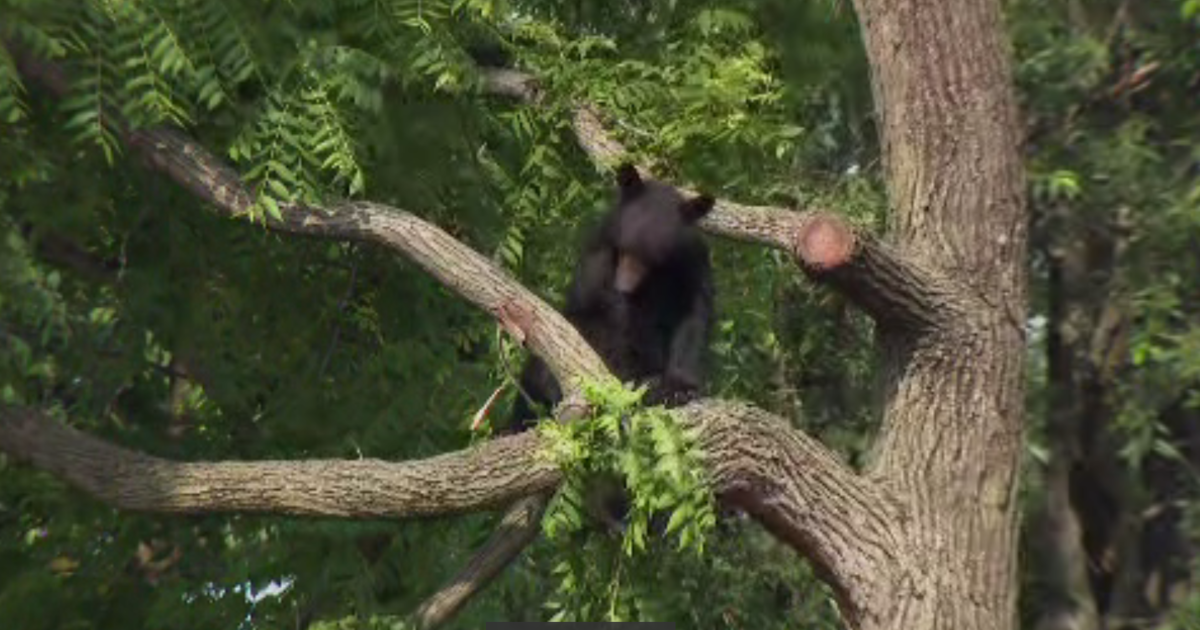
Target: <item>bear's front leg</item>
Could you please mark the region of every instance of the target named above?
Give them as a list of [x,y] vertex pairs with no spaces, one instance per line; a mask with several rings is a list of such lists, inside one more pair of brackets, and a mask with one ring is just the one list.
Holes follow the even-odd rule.
[[701,395],[697,384],[689,383],[679,378],[674,378],[669,374],[664,377],[655,377],[648,382],[648,390],[644,398],[645,404],[652,405],[661,405],[668,408],[679,407],[697,399]]

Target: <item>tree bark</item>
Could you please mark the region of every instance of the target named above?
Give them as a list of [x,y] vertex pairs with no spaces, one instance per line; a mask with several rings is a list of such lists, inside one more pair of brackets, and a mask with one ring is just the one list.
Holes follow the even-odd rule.
[[[811,278],[835,287],[876,320],[884,368],[885,401],[880,435],[864,472],[853,471],[815,440],[767,413],[742,404],[706,399],[673,412],[699,437],[716,491],[810,559],[834,589],[847,627],[857,630],[1010,630],[1016,626],[1017,467],[1021,450],[1026,293],[1025,191],[1008,55],[998,0],[857,0],[869,57],[893,215],[890,240],[859,233],[831,213],[748,207],[722,200],[701,224],[707,231],[785,249]],[[60,475],[99,498],[130,509],[197,512],[244,510],[354,517],[386,515],[408,517],[509,505],[531,507],[519,497],[541,495],[557,485],[557,471],[535,456],[533,436],[506,437],[475,449],[415,462],[344,462],[174,463],[119,449],[60,426],[26,408],[0,408],[0,449]],[[559,314],[451,236],[405,212],[361,201],[324,209],[293,205],[281,208],[282,220],[266,220],[267,228],[294,234],[372,242],[401,252],[499,321],[551,365],[560,382],[607,373],[598,358]],[[234,172],[175,130],[122,130],[122,138],[147,162],[226,216],[242,216],[253,200]],[[605,135],[599,114],[583,105],[573,113],[581,144],[599,164],[610,163],[622,147]],[[22,71],[62,95],[66,79],[46,63],[15,54]],[[494,92],[537,101],[537,88],[517,74],[494,75]]]
[[1016,496],[1024,407],[1025,318],[1027,301],[1025,187],[1009,55],[999,1],[973,0],[950,3],[931,0],[856,0],[870,65],[892,215],[892,239],[898,253],[959,285],[961,303],[947,324],[916,334],[879,320],[886,399],[881,434],[866,472],[896,493],[913,559],[898,578],[901,591],[860,627],[898,629],[995,630],[1016,628],[1018,508]]

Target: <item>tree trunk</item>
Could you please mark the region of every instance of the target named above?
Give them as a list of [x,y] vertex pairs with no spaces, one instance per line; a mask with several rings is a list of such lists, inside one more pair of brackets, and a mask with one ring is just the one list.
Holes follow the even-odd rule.
[[[700,435],[716,489],[811,559],[837,593],[847,625],[854,630],[1013,630],[1016,624],[1017,474],[1022,444],[1026,298],[1025,188],[1008,51],[998,0],[856,0],[872,74],[893,221],[890,244],[859,234],[828,213],[755,208],[724,202],[701,222],[707,231],[787,249],[811,276],[843,292],[875,318],[883,360],[885,403],[880,434],[863,473],[858,475],[812,438],[749,406],[704,400],[674,412]],[[556,468],[539,458],[535,435],[503,437],[475,448],[413,462],[170,462],[107,445],[27,409],[0,407],[0,447],[119,507],[180,513],[237,511],[334,516],[408,518],[499,507],[551,491],[562,480]],[[375,243],[407,254],[437,279],[498,319],[505,329],[551,365],[559,382],[605,374],[602,362],[565,320],[475,252],[415,216],[369,202],[341,203],[330,213],[290,203],[267,226],[280,232]],[[123,130],[122,137],[150,167],[165,173],[221,214],[241,217],[253,195],[224,164],[174,130]],[[608,164],[621,147],[606,140],[599,116],[581,106],[572,121],[580,142],[597,163]],[[66,84],[47,64],[18,57],[24,73],[41,77],[61,96]],[[522,99],[531,91],[523,81],[503,85]],[[457,608],[464,598],[456,594],[438,602],[442,610]]]
[[933,0],[858,0],[856,4],[869,57],[893,219],[892,238],[899,252],[962,289],[954,303],[940,295],[942,307],[953,313],[949,325],[914,331],[879,320],[879,341],[884,354],[885,405],[882,432],[866,473],[893,489],[905,518],[902,529],[914,552],[887,611],[861,624],[863,629],[1009,630],[1016,627],[1018,508],[1015,495],[1022,441],[1026,302],[1026,242],[1025,185],[1008,47],[999,4],[994,0],[937,1]]

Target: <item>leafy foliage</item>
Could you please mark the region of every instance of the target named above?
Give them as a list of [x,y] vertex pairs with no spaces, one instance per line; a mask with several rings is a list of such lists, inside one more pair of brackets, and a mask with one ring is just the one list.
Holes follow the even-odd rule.
[[[1077,442],[1094,458],[1112,457],[1109,476],[1098,483],[1121,488],[1104,514],[1081,515],[1084,541],[1100,540],[1123,549],[1141,548],[1137,563],[1117,557],[1108,567],[1088,566],[1089,572],[1115,571],[1121,588],[1143,591],[1135,595],[1111,594],[1112,606],[1098,594],[1100,613],[1162,619],[1178,614],[1183,628],[1196,623],[1190,602],[1137,586],[1148,574],[1172,584],[1188,583],[1189,568],[1173,549],[1194,543],[1199,532],[1184,516],[1197,497],[1193,435],[1199,419],[1194,286],[1196,237],[1200,232],[1194,137],[1200,121],[1188,95],[1200,73],[1195,46],[1196,28],[1186,2],[1147,4],[1100,2],[1084,7],[1018,1],[1009,10],[1018,56],[1018,72],[1030,129],[1035,283],[1039,298],[1034,316],[1059,317],[1057,334],[1088,350],[1071,366],[1083,379],[1112,384],[1110,389],[1088,393],[1087,404],[1113,413],[1090,413],[1088,433]],[[1049,295],[1050,258],[1062,255],[1063,246],[1076,245],[1085,255],[1071,263],[1085,265],[1088,286],[1065,286],[1057,296]],[[1044,403],[1075,385],[1041,375],[1034,419],[1052,425],[1059,419],[1045,414]],[[1052,452],[1042,447],[1055,435],[1053,427],[1035,436],[1031,447],[1047,465],[1053,457],[1071,457],[1071,450]],[[1038,592],[1024,598],[1032,618],[1054,601],[1053,596]],[[1132,518],[1135,526],[1116,535],[1107,532],[1110,520]],[[1047,303],[1052,297],[1074,309],[1069,317],[1052,312]],[[1073,479],[1072,500],[1084,496]],[[1094,334],[1080,320],[1098,323]]]
[[[181,459],[426,456],[467,445],[469,416],[518,363],[518,352],[495,325],[406,263],[371,248],[285,239],[211,217],[192,199],[121,159],[121,126],[177,125],[232,159],[259,195],[256,213],[274,213],[281,202],[324,203],[362,196],[418,213],[491,256],[543,296],[560,296],[572,270],[576,235],[606,207],[607,188],[574,143],[568,109],[580,99],[595,103],[609,129],[638,154],[671,166],[671,178],[747,202],[834,207],[868,230],[880,227],[884,207],[864,56],[849,3],[766,1],[595,3],[476,0],[294,0],[282,4],[225,0],[0,0],[0,34],[37,58],[62,63],[70,79],[66,100],[49,99],[17,72],[18,57],[0,52],[0,399],[41,405],[89,432],[134,448]],[[1195,100],[1200,3],[1054,3],[1020,0],[1007,6],[1029,136],[1033,206],[1068,216],[1067,225],[1034,221],[1035,241],[1055,227],[1085,235],[1116,226],[1130,235],[1110,284],[1131,315],[1126,368],[1119,372],[1115,434],[1132,495],[1195,511],[1195,461],[1186,430],[1196,424],[1200,355],[1195,284],[1200,210]],[[314,628],[403,627],[404,615],[450,575],[489,534],[494,515],[420,523],[316,523],[277,518],[217,517],[182,519],[114,512],[45,475],[0,460],[0,628],[279,627],[310,619]],[[567,427],[547,426],[572,479],[546,522],[553,533],[461,615],[459,628],[502,619],[566,618],[671,619],[682,627],[836,628],[831,596],[793,556],[753,524],[717,524],[687,436],[660,410],[638,408],[636,394],[598,384],[599,419]],[[838,298],[798,278],[791,260],[760,248],[714,241],[718,289],[713,395],[745,398],[776,411],[857,461],[874,427],[871,325]],[[605,473],[628,481],[635,498],[635,520],[622,540],[576,534],[588,485]],[[543,107],[531,108],[486,97],[472,56],[480,45],[539,76]],[[1033,334],[1030,415],[1038,426],[1051,391]],[[672,513],[672,531],[691,553],[675,553],[647,532],[649,514]],[[1167,617],[1179,628],[1195,627],[1195,598],[1184,598]],[[156,561],[179,557],[160,572],[140,560],[144,546]],[[1195,546],[1200,528],[1180,516],[1176,521]],[[1029,450],[1045,457],[1044,435],[1033,432]],[[1044,281],[1045,262],[1034,255],[1034,282]],[[1031,468],[1029,501],[1038,501],[1037,470]],[[1046,314],[1043,289],[1033,319]]]
[[[328,203],[360,196],[415,212],[490,255],[542,295],[559,296],[571,273],[576,234],[608,204],[606,188],[571,136],[569,106],[588,98],[625,145],[674,169],[671,178],[744,201],[836,207],[866,227],[878,227],[885,206],[877,173],[865,63],[852,14],[840,3],[655,1],[631,4],[471,0],[295,0],[281,4],[221,0],[0,0],[1,30],[37,57],[63,62],[72,90],[65,100],[50,99],[17,74],[15,58],[0,56],[0,344],[0,389],[6,399],[55,407],[66,422],[132,448],[184,460],[323,457],[419,458],[466,445],[470,415],[517,363],[516,351],[493,324],[408,264],[374,248],[286,239],[209,216],[193,199],[122,159],[120,118],[133,126],[178,125],[235,164],[259,195],[256,212],[273,213],[281,202]],[[392,627],[455,571],[489,534],[494,515],[421,523],[326,523],[262,517],[175,518],[114,512],[44,475],[0,461],[0,627],[279,627],[310,619],[313,627]],[[602,418],[567,430],[579,470],[626,477],[637,501],[628,538],[594,536],[564,551],[561,538],[544,541],[462,614],[458,627],[479,627],[484,620],[544,618],[548,599],[563,618],[671,619],[685,627],[837,627],[831,597],[802,563],[755,525],[738,522],[716,526],[687,436],[660,410],[638,409],[630,394],[601,386]],[[870,326],[838,299],[797,278],[793,262],[760,248],[715,241],[719,312],[713,394],[754,399],[856,457],[872,424]],[[544,105],[536,109],[483,96],[471,51],[481,44],[501,49],[511,64],[539,75]],[[692,553],[674,553],[646,530],[650,512],[672,513],[672,532]],[[568,522],[586,485],[561,498],[548,524]],[[142,544],[159,560],[180,556],[160,573],[138,561]]]
[[[639,618],[637,588],[650,585],[630,576],[653,575],[654,564],[636,558],[646,551],[652,516],[670,510],[666,534],[678,533],[680,550],[689,548],[698,553],[704,550],[704,538],[716,522],[712,496],[705,485],[697,451],[663,408],[638,409],[638,403],[645,389],[630,392],[617,382],[584,384],[584,394],[595,409],[594,416],[584,421],[564,424],[542,423],[538,429],[546,438],[548,454],[562,469],[566,480],[545,516],[544,527],[550,541],[560,547],[559,561],[552,572],[558,584],[555,595],[548,603],[556,621],[603,620],[614,621],[633,620]],[[589,518],[585,506],[591,493],[604,491],[593,482],[606,476],[618,478],[631,494],[631,508],[621,547],[610,562],[595,563],[596,554],[609,551],[607,541],[588,542]],[[576,544],[582,536],[585,540],[583,549]]]
[[591,478],[615,473],[632,493],[630,521],[622,544],[626,556],[645,549],[651,518],[655,513],[670,511],[672,515],[666,529],[668,534],[678,531],[680,548],[703,552],[705,534],[716,523],[712,497],[705,483],[701,454],[696,450],[695,437],[685,432],[665,409],[658,407],[640,409],[638,405],[646,387],[631,392],[617,382],[584,384],[583,392],[596,411],[588,421],[563,424],[544,422],[538,429],[548,438],[551,459],[565,472],[563,493],[548,512],[546,530],[551,539],[560,539],[583,530],[582,499]]

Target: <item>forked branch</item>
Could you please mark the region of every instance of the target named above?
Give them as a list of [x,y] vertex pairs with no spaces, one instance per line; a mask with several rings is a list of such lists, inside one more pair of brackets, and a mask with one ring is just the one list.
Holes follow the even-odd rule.
[[[89,437],[25,408],[0,408],[0,448],[59,475],[100,498],[123,508],[168,511],[250,511],[354,517],[378,516],[411,517],[511,505],[510,517],[541,500],[561,478],[551,464],[534,457],[533,435],[500,439],[475,449],[412,462],[348,461],[177,463],[134,453]],[[743,405],[704,401],[680,411],[678,417],[700,429],[714,475],[714,489],[761,519],[771,530],[815,561],[831,577],[850,619],[868,609],[867,598],[889,596],[881,587],[902,548],[888,526],[900,517],[877,485],[853,473],[820,444],[768,414]],[[282,204],[280,219],[266,219],[266,228],[290,233],[378,243],[404,253],[453,290],[499,319],[509,330],[549,364],[560,382],[607,373],[598,356],[559,314],[485,258],[441,230],[412,215],[377,203],[344,203],[328,209]],[[781,247],[794,254],[810,274],[841,285],[866,307],[915,325],[934,320],[935,303],[930,276],[908,265],[829,214],[746,207],[724,202],[704,222],[709,231]],[[227,217],[244,216],[254,199],[234,171],[178,131],[158,129],[124,131],[122,139],[148,162]],[[472,566],[476,575],[492,576],[523,542]],[[878,292],[881,298],[861,297],[887,278],[903,278],[913,289],[907,293]],[[59,77],[52,66],[22,63],[22,70],[54,87]],[[466,596],[433,601],[422,610],[454,610]],[[520,537],[532,531],[527,520],[517,524]],[[597,150],[614,151],[621,145],[606,141]],[[478,589],[478,583],[457,590],[468,595]],[[511,532],[496,537],[512,540]]]
[[742,508],[762,523],[771,533],[811,560],[835,591],[849,627],[858,627],[861,616],[880,609],[875,603],[894,597],[895,573],[906,564],[909,551],[899,532],[906,517],[897,501],[877,483],[854,472],[820,442],[772,414],[745,403],[709,399],[677,410],[677,416],[697,434],[713,490],[730,504]]
[[[280,219],[265,218],[267,228],[282,232],[380,244],[404,254],[445,285],[498,319],[506,330],[547,362],[560,382],[567,383],[578,377],[599,377],[608,373],[601,359],[558,312],[492,262],[436,226],[408,213],[380,204],[368,202],[347,202],[328,208],[314,208],[298,204],[280,204]],[[168,129],[160,128],[128,132],[127,144],[138,149],[151,167],[164,173],[225,215],[237,218],[248,213],[254,200],[235,172],[184,134]]]
[[[94,497],[121,509],[167,513],[249,512],[344,518],[410,518],[463,513],[516,504],[485,554],[478,555],[465,573],[482,579],[456,581],[420,609],[427,626],[447,618],[531,540],[546,498],[562,480],[557,466],[540,454],[537,434],[529,433],[492,440],[473,448],[419,460],[392,462],[373,459],[233,462],[176,462],[132,451],[82,433],[35,409],[0,405],[0,450],[56,475]],[[886,576],[904,564],[905,546],[894,534],[903,514],[879,486],[849,469],[817,441],[787,425],[782,419],[746,404],[707,400],[677,410],[678,418],[699,437],[714,492],[758,518],[779,538],[796,548],[823,570],[842,600],[843,612],[852,616],[871,609],[868,600],[888,596]]]
[[[753,206],[720,199],[699,225],[708,232],[736,240],[760,244],[786,251],[811,278],[837,289],[882,325],[917,331],[949,325],[965,310],[966,292],[947,278],[917,265],[868,234],[851,226],[839,215],[820,209],[798,211],[776,206]],[[628,152],[606,129],[600,116],[588,103],[578,103],[572,113],[572,128],[581,147],[598,166],[611,166],[624,159]],[[483,68],[485,89],[491,94],[521,100],[533,105],[541,102],[542,94],[534,77],[511,69]],[[693,196],[699,192],[680,186],[682,192]],[[649,171],[648,165],[639,165],[640,170]]]
[[[297,204],[279,204],[280,218],[264,218],[266,228],[283,232],[381,244],[406,255],[443,283],[499,320],[506,330],[546,362],[561,383],[568,384],[578,377],[595,377],[608,374],[604,364],[580,335],[559,313],[493,263],[442,230],[412,214],[379,204],[359,202],[341,204],[328,208],[315,208]],[[163,173],[225,216],[243,217],[249,214],[255,199],[234,170],[184,134],[165,127],[147,129],[123,129],[122,138],[152,168]],[[7,43],[24,76],[37,80],[60,98],[69,87],[59,66],[30,55],[22,47]],[[120,120],[114,113],[110,120]]]

